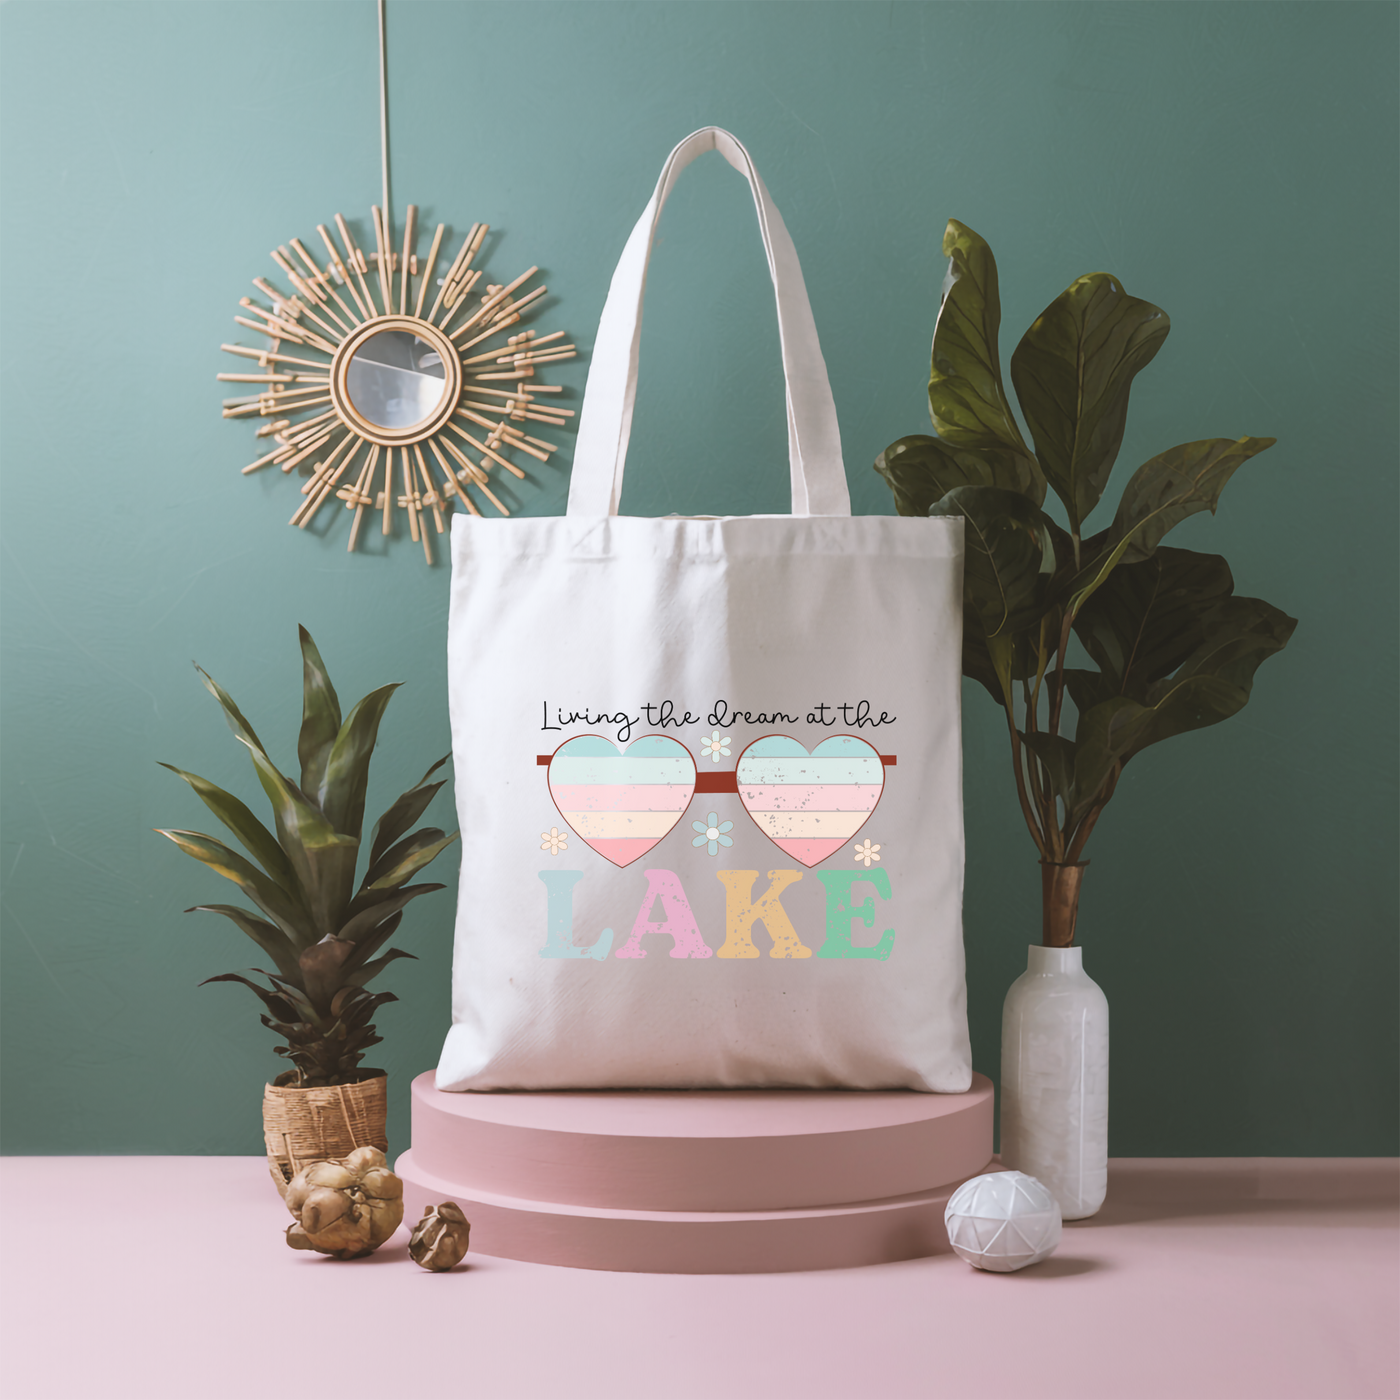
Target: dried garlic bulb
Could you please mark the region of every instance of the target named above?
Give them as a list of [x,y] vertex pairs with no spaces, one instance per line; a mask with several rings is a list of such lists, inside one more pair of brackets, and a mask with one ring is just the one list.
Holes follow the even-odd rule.
[[446,1271],[458,1264],[467,1253],[470,1225],[462,1211],[454,1202],[448,1201],[436,1206],[426,1206],[423,1215],[413,1229],[409,1245],[409,1252],[412,1259],[421,1266],[432,1271]]
[[388,1167],[384,1153],[373,1147],[357,1149],[339,1163],[324,1161],[310,1164],[296,1174],[287,1188],[286,1203],[297,1221],[286,1230],[287,1243],[293,1248],[314,1250],[345,1260],[369,1255],[393,1235],[403,1217],[403,1183]]

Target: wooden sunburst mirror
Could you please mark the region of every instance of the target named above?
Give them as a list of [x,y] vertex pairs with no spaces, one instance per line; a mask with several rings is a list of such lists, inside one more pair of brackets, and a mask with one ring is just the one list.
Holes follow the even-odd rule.
[[219,380],[265,386],[252,396],[224,401],[224,418],[268,418],[255,435],[271,439],[273,449],[241,469],[245,475],[275,464],[288,474],[300,470],[302,500],[289,523],[304,530],[333,495],[354,513],[347,548],[355,550],[367,510],[380,514],[382,534],[392,535],[395,507],[406,511],[410,534],[433,563],[428,517],[440,535],[454,503],[480,516],[473,492],[503,516],[509,511],[490,486],[495,468],[526,477],[511,456],[521,454],[546,463],[557,445],[526,432],[527,423],[563,427],[574,415],[553,399],[563,388],[535,382],[539,366],[575,357],[575,346],[561,343],[566,333],[508,332],[547,292],[546,286],[520,291],[540,270],[534,266],[507,285],[487,285],[484,295],[472,296],[484,272],[473,266],[489,227],[473,223],[445,274],[434,281],[446,225],[438,224],[426,260],[415,255],[417,208],[409,205],[399,252],[379,206],[372,208],[376,252],[362,253],[340,213],[334,217],[339,245],[324,224],[316,228],[329,260],[322,267],[297,238],[271,255],[291,293],[257,277],[252,284],[269,305],[244,297],[236,323],[269,338],[266,349],[226,343],[221,349],[257,363],[257,373],[221,373]]

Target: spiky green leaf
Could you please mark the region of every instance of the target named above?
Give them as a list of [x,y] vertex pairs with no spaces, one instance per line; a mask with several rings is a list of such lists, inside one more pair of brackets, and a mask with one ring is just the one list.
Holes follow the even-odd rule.
[[392,949],[382,957],[364,963],[355,971],[347,973],[344,978],[347,985],[363,987],[395,960],[404,958],[413,959],[417,956],[401,949]]
[[299,981],[299,968],[297,951],[289,938],[273,924],[261,919],[238,907],[219,904],[193,906],[184,912],[214,912],[229,919],[258,944],[273,960],[282,976],[295,981]]
[[272,834],[242,801],[204,778],[163,762],[159,765],[165,767],[187,782],[205,804],[263,867],[268,876],[292,893],[296,893],[296,879],[284,852]]
[[449,760],[450,754],[435,762],[415,785],[400,796],[385,812],[376,823],[370,855],[370,868],[377,864],[384,852],[404,835],[420,817],[445,782],[429,783],[428,779]]
[[440,828],[425,827],[409,835],[383,853],[375,864],[371,865],[363,878],[362,886],[371,888],[386,874],[398,868],[412,856],[434,844],[441,850],[447,834]]
[[339,931],[339,936],[360,943],[367,935],[392,914],[402,909],[415,897],[445,888],[441,883],[426,883],[397,889],[361,889],[346,910],[346,920]]
[[269,919],[300,949],[316,939],[310,932],[310,918],[304,906],[279,885],[223,843],[203,833],[174,829],[156,829],[186,853],[237,884]]
[[301,789],[307,793],[315,793],[319,789],[332,746],[342,724],[340,704],[319,651],[306,628],[299,625],[299,636],[303,660],[303,718],[298,741],[298,755],[301,768]]
[[325,815],[256,748],[247,745],[261,784],[273,806],[279,840],[296,874],[317,938],[334,933],[353,890],[359,842],[355,837],[339,833]]
[[373,890],[396,889],[428,864],[448,846],[458,839],[459,833],[455,831],[423,846],[415,847],[411,841],[403,843],[406,853],[380,875],[368,888]]
[[394,913],[356,939],[356,951],[347,962],[346,967],[347,972],[352,974],[369,963],[373,957],[384,945],[398,928],[403,918],[402,910]]
[[332,745],[324,776],[315,796],[319,806],[336,830],[359,839],[361,833],[369,767],[379,728],[387,704],[398,687],[397,683],[379,688],[359,701],[341,727]]
[[[282,987],[266,988],[242,973],[225,973],[205,979],[200,985],[223,982],[239,983],[248,987],[262,1000],[273,1017],[282,1022],[295,1022],[300,1018],[303,1008]],[[270,976],[260,969],[248,969],[263,976]]]
[[205,687],[212,693],[220,705],[227,723],[235,735],[265,753],[265,749],[260,740],[229,694],[200,667],[196,663],[195,668],[199,674]]

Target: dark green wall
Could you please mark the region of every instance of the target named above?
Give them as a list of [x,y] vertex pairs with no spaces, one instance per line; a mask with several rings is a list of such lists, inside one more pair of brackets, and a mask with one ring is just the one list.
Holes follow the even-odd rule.
[[[545,320],[589,345],[615,259],[672,143],[710,121],[734,129],[753,151],[802,255],[836,395],[857,511],[891,509],[869,462],[891,438],[928,429],[923,389],[948,216],[970,223],[1000,255],[1008,354],[1022,328],[1076,275],[1104,269],[1171,313],[1173,335],[1138,385],[1118,476],[1169,444],[1207,436],[1276,435],[1280,445],[1238,473],[1216,517],[1196,517],[1173,541],[1226,554],[1239,584],[1301,619],[1289,650],[1266,664],[1243,716],[1152,750],[1135,764],[1093,840],[1080,937],[1113,1008],[1113,1153],[1120,1155],[1390,1154],[1396,1150],[1396,6],[1364,3],[484,4],[389,3],[395,207],[416,200],[426,219],[493,224],[492,271],[544,266],[554,300]],[[227,894],[150,828],[204,823],[204,809],[156,759],[192,768],[253,798],[257,788],[189,662],[197,658],[290,753],[298,710],[295,623],[311,627],[345,697],[399,679],[371,799],[390,797],[448,747],[443,658],[448,570],[428,570],[406,539],[347,557],[343,515],[324,538],[287,529],[292,485],[278,473],[241,478],[252,430],[219,420],[221,343],[250,278],[272,272],[266,250],[342,212],[363,222],[380,189],[373,3],[9,3],[0,10],[3,175],[4,1053],[4,1145],[9,1152],[257,1152],[259,1082],[278,1066],[250,994],[199,979],[258,960],[233,926],[180,910]],[[746,512],[786,510],[783,409],[771,302],[745,186],[710,155],[677,188],[654,264],[628,511]],[[995,1076],[1000,1002],[1038,931],[1038,870],[1013,802],[1003,726],[980,690],[967,694],[968,955],[975,1060]],[[415,904],[402,943],[422,957],[384,978],[403,999],[382,1013],[398,1147],[406,1144],[406,1079],[432,1064],[447,1022],[452,895]],[[532,514],[562,510],[566,474],[551,467],[512,494]],[[559,376],[580,390],[584,363]]]

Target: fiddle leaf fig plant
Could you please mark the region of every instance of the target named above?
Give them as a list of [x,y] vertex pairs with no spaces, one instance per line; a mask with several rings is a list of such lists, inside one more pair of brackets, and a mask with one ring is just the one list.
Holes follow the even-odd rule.
[[[1006,715],[1017,795],[1044,872],[1046,944],[1072,944],[1085,846],[1128,763],[1150,745],[1228,718],[1247,704],[1257,666],[1286,645],[1297,622],[1263,600],[1235,596],[1232,573],[1222,557],[1162,545],[1171,528],[1197,512],[1214,511],[1234,471],[1275,442],[1272,438],[1209,439],[1182,444],[1148,460],[1129,477],[1109,527],[1087,536],[1083,526],[1103,497],[1122,442],[1132,381],[1155,357],[1171,327],[1164,310],[1127,294],[1118,279],[1101,272],[1078,278],[1037,317],[1011,356],[1011,381],[1032,441],[1028,447],[1006,395],[998,351],[1000,305],[996,262],[985,240],[966,226],[950,220],[942,245],[949,264],[934,334],[928,394],[934,435],[907,436],[889,445],[876,461],[902,515],[965,518],[964,674],[982,684]],[[1062,503],[1068,529],[1043,509],[1050,491]],[[1072,636],[1096,669],[1071,664]]]
[[182,850],[237,885],[258,912],[226,904],[201,905],[185,912],[212,912],[228,918],[256,943],[276,970],[248,969],[271,984],[265,985],[238,971],[206,979],[248,986],[266,1006],[260,1020],[286,1041],[275,1050],[296,1066],[285,1078],[296,1088],[356,1083],[364,1050],[381,1041],[370,1019],[378,1007],[398,999],[390,992],[369,993],[366,985],[395,960],[415,956],[397,947],[377,956],[401,923],[405,907],[418,896],[445,888],[439,883],[407,883],[459,836],[430,826],[409,832],[444,783],[428,781],[448,759],[440,759],[380,817],[374,828],[363,877],[356,886],[370,761],[385,710],[397,685],[383,686],[364,698],[343,719],[338,698],[311,635],[302,626],[303,716],[298,742],[299,783],[283,775],[227,691],[196,666],[238,741],[244,745],[275,816],[271,832],[241,800],[193,773],[162,763],[187,783],[254,860],[250,861],[216,838],[192,830],[160,830]]

